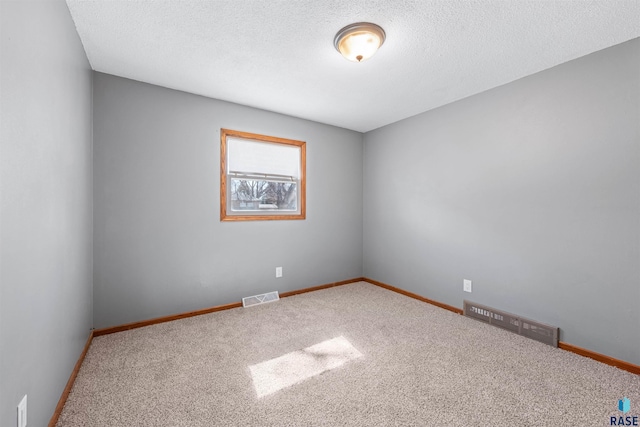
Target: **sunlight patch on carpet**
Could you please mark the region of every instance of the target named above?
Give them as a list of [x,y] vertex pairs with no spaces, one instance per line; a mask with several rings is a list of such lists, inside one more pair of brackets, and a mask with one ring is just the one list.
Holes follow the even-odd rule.
[[349,341],[341,336],[301,349],[270,360],[249,366],[256,392],[259,398],[270,394],[303,381],[321,373],[339,367],[351,360],[362,357],[361,353],[351,345]]

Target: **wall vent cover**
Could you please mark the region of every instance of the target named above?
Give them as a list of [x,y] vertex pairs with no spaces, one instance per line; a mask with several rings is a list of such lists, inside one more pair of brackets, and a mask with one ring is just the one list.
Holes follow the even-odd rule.
[[506,312],[468,301],[464,300],[463,312],[465,316],[514,332],[518,334],[558,348],[559,328],[534,321]]
[[247,297],[242,298],[243,307],[248,307],[265,303],[277,301],[279,300],[279,296],[278,291],[273,291],[268,293]]

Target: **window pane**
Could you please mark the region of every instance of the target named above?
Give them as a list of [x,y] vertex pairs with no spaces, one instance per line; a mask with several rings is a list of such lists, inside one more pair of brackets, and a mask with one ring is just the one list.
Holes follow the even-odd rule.
[[302,220],[306,219],[306,142],[295,140],[226,129],[221,129],[220,160],[220,221]]
[[268,211],[291,212],[297,212],[298,208],[298,188],[296,182],[286,182],[271,180],[243,179],[235,178],[230,176],[228,179],[230,183],[230,199],[231,211],[235,212],[250,211]]

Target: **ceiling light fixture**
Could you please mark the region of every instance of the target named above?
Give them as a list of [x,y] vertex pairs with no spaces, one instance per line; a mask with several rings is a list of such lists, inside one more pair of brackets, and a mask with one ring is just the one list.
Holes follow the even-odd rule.
[[360,62],[369,58],[375,54],[378,49],[385,41],[386,35],[383,29],[379,26],[372,23],[361,22],[348,25],[340,30],[336,35],[334,41],[334,46],[346,59],[356,62]]

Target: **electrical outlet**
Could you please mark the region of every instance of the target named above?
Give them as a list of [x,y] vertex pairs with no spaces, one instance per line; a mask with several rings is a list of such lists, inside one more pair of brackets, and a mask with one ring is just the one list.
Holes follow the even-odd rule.
[[27,425],[27,395],[24,395],[18,406],[18,412],[17,427],[26,427]]
[[472,281],[470,280],[464,279],[463,282],[463,291],[471,293],[472,291]]
[[282,267],[276,267],[276,278],[279,278],[283,276],[283,272]]

